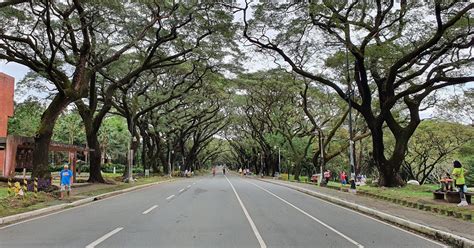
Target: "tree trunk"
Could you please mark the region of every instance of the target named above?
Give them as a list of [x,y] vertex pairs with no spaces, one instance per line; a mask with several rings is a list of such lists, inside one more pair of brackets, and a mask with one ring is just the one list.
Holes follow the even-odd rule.
[[378,184],[381,186],[390,187],[395,187],[405,185],[399,173],[399,170],[402,164],[407,142],[403,136],[399,134],[393,134],[396,140],[396,144],[395,148],[390,160],[387,160],[384,153],[385,152],[383,138],[383,133],[382,126],[378,126],[380,127],[371,128],[372,135],[373,151],[373,155],[375,166],[377,167],[379,174],[379,180]]
[[101,149],[100,144],[98,140],[98,130],[86,130],[87,142],[90,149],[93,149],[90,153],[90,175],[88,181],[88,182],[93,183],[105,183],[105,181],[102,176],[101,171]]
[[40,124],[35,140],[34,148],[33,153],[33,169],[32,176],[33,178],[37,177],[42,181],[49,181],[51,178],[51,174],[49,170],[49,163],[48,159],[49,147],[53,133],[54,126],[57,119],[60,114],[67,105],[72,101],[60,93],[58,93],[54,98],[51,103],[42,115]]

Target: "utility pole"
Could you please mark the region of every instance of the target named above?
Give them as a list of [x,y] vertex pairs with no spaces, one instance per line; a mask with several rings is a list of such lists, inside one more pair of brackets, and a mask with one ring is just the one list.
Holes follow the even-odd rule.
[[133,148],[134,146],[135,141],[136,143],[136,138],[134,134],[134,116],[132,117],[131,126],[131,141],[129,146],[128,159],[128,177],[127,182],[132,183],[133,181],[133,170],[134,152]]
[[168,161],[168,165],[169,177],[172,177],[171,166],[171,157],[173,153],[174,155],[174,150],[173,152],[170,148],[169,152]]
[[356,186],[355,182],[356,178],[355,171],[355,164],[354,143],[354,137],[352,123],[352,105],[353,93],[352,84],[350,79],[349,68],[349,62],[347,45],[345,46],[346,64],[347,79],[348,89],[348,94],[347,99],[348,97],[349,111],[349,147],[350,151],[349,152],[350,156],[349,157],[350,161],[351,173],[350,183],[351,185],[351,189],[355,191],[356,190]]
[[278,170],[280,174],[281,172],[281,156],[280,147],[278,147]]
[[325,139],[322,130],[318,129],[319,142],[320,156],[320,172],[319,181],[319,185],[322,185],[323,179],[323,172],[325,165],[325,152],[324,145]]
[[346,77],[348,89],[348,93],[346,95],[346,100],[348,101],[349,109],[349,146],[349,155],[351,174],[350,183],[351,181],[351,190],[356,191],[356,186],[355,182],[356,178],[355,171],[355,156],[354,137],[352,123],[352,102],[354,93],[351,82],[349,68],[349,63],[348,48],[346,43],[340,42],[326,42],[325,45],[330,46],[335,46],[344,45],[345,49],[346,69],[347,76]]

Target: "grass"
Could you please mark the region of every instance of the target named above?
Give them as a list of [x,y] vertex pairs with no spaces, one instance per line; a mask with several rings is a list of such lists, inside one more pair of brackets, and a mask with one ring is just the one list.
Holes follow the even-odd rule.
[[38,209],[62,203],[62,202],[56,199],[52,194],[41,192],[35,196],[33,193],[29,192],[24,197],[20,196],[10,197],[5,197],[0,200],[0,217],[7,216]]
[[[403,187],[393,188],[389,188],[373,186],[370,185],[358,186],[358,190],[367,192],[376,195],[383,196],[394,199],[398,199],[425,205],[434,208],[457,212],[464,214],[469,214],[474,215],[474,206],[470,205],[467,207],[457,207],[456,204],[440,201],[433,200],[433,196],[432,192],[440,187],[434,184],[426,184],[418,186],[414,185],[407,185]],[[330,181],[328,185],[338,187],[342,185],[338,182]],[[349,185],[345,185],[344,187],[349,188]]]
[[[300,176],[299,178],[300,182],[309,182],[309,180],[308,176]],[[283,180],[288,181],[288,174],[284,173],[282,174],[280,174],[280,179]],[[295,181],[294,175],[290,175],[290,181]]]
[[0,199],[4,198],[8,196],[8,189],[6,184],[0,184]]
[[145,184],[162,181],[168,179],[167,177],[161,177],[155,176],[144,178],[138,178],[136,182],[132,183],[126,183],[119,181],[120,174],[103,173],[104,178],[110,183],[108,184],[93,184],[82,186],[84,187],[73,188],[72,195],[69,199],[63,200],[59,200],[57,196],[58,192],[48,193],[40,192],[35,196],[33,193],[29,192],[23,197],[19,196],[12,197],[8,197],[6,184],[0,184],[0,217],[3,217],[16,214],[43,208],[49,206],[61,204],[88,197],[95,196],[106,193]]

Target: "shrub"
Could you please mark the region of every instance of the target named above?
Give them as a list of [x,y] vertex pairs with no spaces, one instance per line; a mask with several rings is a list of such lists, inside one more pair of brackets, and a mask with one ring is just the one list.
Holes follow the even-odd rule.
[[[121,164],[108,163],[103,165],[102,166],[102,171],[108,173],[113,173],[113,170],[115,166],[116,172],[117,173],[123,173],[123,172],[125,169],[125,165]],[[134,167],[134,171],[135,173],[135,169]]]

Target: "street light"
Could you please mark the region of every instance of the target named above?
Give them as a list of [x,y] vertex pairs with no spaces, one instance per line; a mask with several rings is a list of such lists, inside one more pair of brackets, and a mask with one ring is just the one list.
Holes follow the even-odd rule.
[[346,95],[346,100],[348,101],[349,109],[349,150],[350,148],[349,155],[351,171],[351,180],[350,178],[351,185],[351,189],[355,191],[356,189],[355,179],[356,180],[355,172],[354,139],[353,129],[352,124],[352,101],[354,93],[354,92],[352,88],[352,84],[350,79],[349,66],[349,61],[347,45],[345,43],[339,42],[326,42],[325,44],[330,46],[332,45],[333,46],[344,45],[345,49],[346,69],[347,76],[346,76],[348,88],[348,92]]
[[324,138],[324,134],[321,129],[317,129],[319,140],[320,161],[320,175],[318,179],[320,181],[318,182],[320,186],[323,184],[323,179],[322,181],[323,175],[323,170],[325,166],[325,159]]
[[129,148],[128,161],[128,177],[127,181],[130,183],[131,182],[133,182],[133,170],[134,152],[133,148],[135,143],[137,140],[135,136],[133,136],[132,141]]

